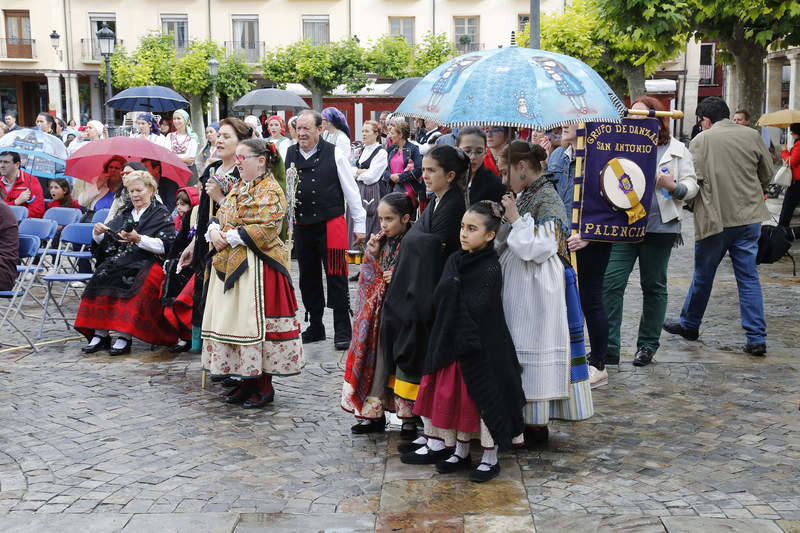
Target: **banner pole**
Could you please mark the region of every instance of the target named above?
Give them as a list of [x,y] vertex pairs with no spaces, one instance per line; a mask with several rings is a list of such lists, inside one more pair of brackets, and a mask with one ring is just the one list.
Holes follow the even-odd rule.
[[645,110],[631,109],[627,109],[626,115],[631,116],[658,117],[667,117],[676,119],[680,119],[684,117],[683,111],[677,110],[667,111]]
[[[575,206],[580,204],[582,197],[583,187],[583,179],[574,179],[572,211],[571,216],[571,230],[570,235],[579,235],[579,211]],[[576,153],[575,156],[575,178],[583,178],[583,162],[585,151],[585,133],[586,123],[580,123],[578,129],[584,133],[577,135]],[[576,252],[570,251],[570,261],[577,275],[578,270]]]

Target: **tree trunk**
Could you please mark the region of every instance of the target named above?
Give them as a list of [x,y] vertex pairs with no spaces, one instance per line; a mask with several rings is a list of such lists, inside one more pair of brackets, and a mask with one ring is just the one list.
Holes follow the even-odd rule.
[[763,61],[767,54],[766,48],[749,40],[741,38],[722,41],[723,45],[734,57],[736,74],[734,82],[737,97],[737,101],[727,101],[732,116],[737,109],[746,109],[750,114],[751,124],[755,124],[762,113],[762,100],[765,89],[763,75]]
[[631,103],[642,96],[646,95],[645,81],[644,66],[633,66],[623,65],[621,70],[627,81],[628,89]]
[[203,107],[201,95],[190,95],[189,101],[190,103],[190,117],[192,125],[192,130],[198,135],[199,141],[199,149],[202,150],[206,143]]
[[312,88],[311,90],[312,96],[312,108],[317,111],[321,112],[323,108],[323,99],[324,93],[320,90]]

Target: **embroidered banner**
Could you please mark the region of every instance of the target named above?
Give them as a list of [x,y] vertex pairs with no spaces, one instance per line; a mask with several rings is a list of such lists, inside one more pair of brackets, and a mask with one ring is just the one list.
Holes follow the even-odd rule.
[[637,119],[628,118],[619,123],[587,122],[585,128],[579,131],[572,222],[572,229],[578,231],[582,239],[593,241],[635,242],[643,240],[647,224],[647,217],[656,182],[658,120],[653,118]]

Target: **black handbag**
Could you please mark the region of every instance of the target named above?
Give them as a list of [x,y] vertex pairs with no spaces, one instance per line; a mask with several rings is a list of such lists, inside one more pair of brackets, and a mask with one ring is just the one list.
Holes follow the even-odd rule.
[[189,281],[194,272],[191,268],[185,268],[177,273],[177,268],[179,261],[178,257],[177,259],[169,259],[164,262],[163,268],[165,273],[165,277],[162,286],[160,301],[162,306],[169,307],[173,305],[175,300],[180,293]]

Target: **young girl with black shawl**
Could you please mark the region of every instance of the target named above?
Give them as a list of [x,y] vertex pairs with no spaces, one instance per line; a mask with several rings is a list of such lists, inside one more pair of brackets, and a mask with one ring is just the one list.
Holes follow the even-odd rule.
[[[406,234],[398,257],[392,282],[387,291],[383,311],[384,315],[381,330],[381,340],[387,362],[395,371],[389,379],[389,387],[393,389],[396,399],[396,415],[404,420],[401,437],[410,438],[417,436],[413,419],[413,403],[416,399],[434,316],[434,292],[447,257],[459,248],[459,228],[465,209],[463,187],[469,172],[469,158],[461,151],[445,144],[432,148],[422,161],[422,174],[426,187],[434,196],[419,219]],[[426,441],[421,436],[411,448],[415,449]],[[404,445],[400,451],[409,451]]]
[[381,232],[371,236],[366,246],[366,251],[360,271],[356,305],[352,328],[352,339],[348,353],[345,376],[343,385],[341,405],[344,410],[353,414],[360,421],[350,429],[355,434],[385,431],[385,411],[396,411],[393,395],[387,388],[389,369],[379,342],[379,338],[384,297],[391,282],[402,239],[408,229],[413,205],[410,198],[403,193],[395,192],[382,197],[377,208],[377,217],[380,223]]
[[448,473],[470,468],[469,444],[473,438],[479,438],[484,451],[481,463],[470,475],[471,481],[482,482],[496,477],[500,470],[497,455],[497,447],[510,448],[513,438],[523,432],[522,407],[525,401],[514,344],[505,322],[502,299],[502,272],[493,243],[502,218],[501,206],[491,201],[482,201],[470,206],[462,220],[460,236],[462,250],[453,253],[448,260],[434,294],[436,316],[425,361],[424,372],[414,412],[423,418],[427,444],[400,457],[407,464],[436,464],[437,472]]

